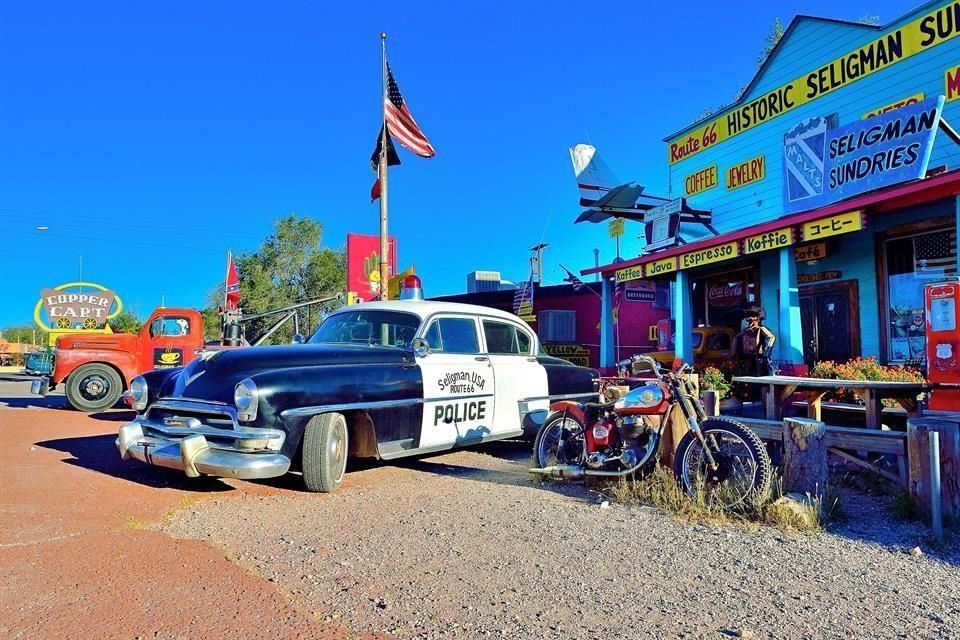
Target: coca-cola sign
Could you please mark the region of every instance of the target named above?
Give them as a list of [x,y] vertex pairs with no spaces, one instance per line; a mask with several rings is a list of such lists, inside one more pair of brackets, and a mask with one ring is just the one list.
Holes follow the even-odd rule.
[[715,307],[732,307],[738,305],[744,300],[745,294],[745,288],[744,283],[741,279],[740,281],[715,281],[709,284],[707,295],[708,304]]

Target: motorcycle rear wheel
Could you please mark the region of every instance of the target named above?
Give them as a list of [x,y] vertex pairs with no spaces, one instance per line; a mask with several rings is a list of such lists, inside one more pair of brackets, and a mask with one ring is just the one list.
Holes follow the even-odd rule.
[[700,425],[701,432],[717,464],[717,469],[711,470],[700,439],[692,432],[688,432],[681,440],[674,457],[673,470],[678,481],[687,493],[694,496],[705,491],[704,499],[728,509],[743,507],[756,497],[765,497],[769,491],[772,475],[772,464],[763,443],[748,427],[734,420],[723,418],[709,418]]
[[546,468],[550,466],[567,464],[581,466],[584,461],[584,426],[570,414],[566,412],[554,412],[548,416],[544,423],[539,429],[534,442],[534,462],[538,468]]

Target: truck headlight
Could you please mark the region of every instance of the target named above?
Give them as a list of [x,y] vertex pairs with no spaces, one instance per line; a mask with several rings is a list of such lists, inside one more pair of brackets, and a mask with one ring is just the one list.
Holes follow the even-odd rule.
[[256,384],[249,378],[241,381],[235,386],[234,400],[237,411],[237,417],[240,422],[250,422],[256,419],[258,406],[258,392]]
[[129,388],[129,392],[132,408],[139,413],[146,408],[148,399],[148,386],[146,380],[141,376],[136,376],[131,382]]

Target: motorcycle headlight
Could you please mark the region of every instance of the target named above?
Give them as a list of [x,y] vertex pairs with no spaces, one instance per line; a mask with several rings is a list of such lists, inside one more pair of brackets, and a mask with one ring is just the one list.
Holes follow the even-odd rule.
[[258,392],[256,384],[250,379],[244,379],[235,386],[234,400],[237,411],[238,420],[242,422],[250,422],[256,419],[258,406]]
[[145,379],[141,376],[137,376],[130,382],[129,393],[132,403],[132,407],[135,411],[139,412],[143,411],[146,407],[148,399],[148,386]]

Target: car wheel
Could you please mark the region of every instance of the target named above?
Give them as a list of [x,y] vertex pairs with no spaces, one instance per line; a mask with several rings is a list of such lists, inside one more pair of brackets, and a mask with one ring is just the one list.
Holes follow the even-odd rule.
[[101,411],[113,407],[119,399],[123,390],[122,380],[118,372],[109,365],[98,363],[89,363],[79,367],[68,376],[65,387],[65,394],[70,405],[79,411],[90,413]]
[[345,416],[338,413],[326,413],[312,417],[305,427],[302,452],[302,468],[304,481],[307,489],[314,492],[332,492],[341,485],[344,477],[349,449],[348,432]]

